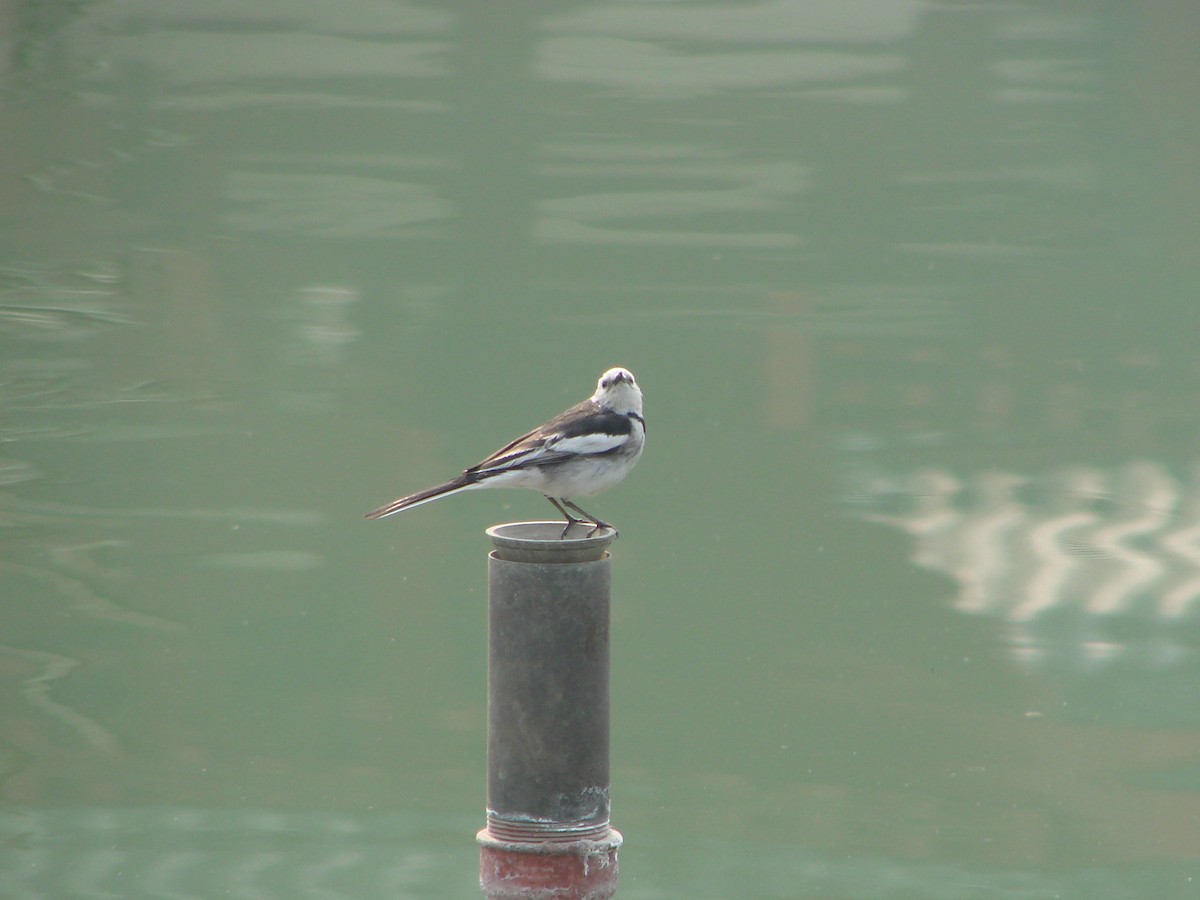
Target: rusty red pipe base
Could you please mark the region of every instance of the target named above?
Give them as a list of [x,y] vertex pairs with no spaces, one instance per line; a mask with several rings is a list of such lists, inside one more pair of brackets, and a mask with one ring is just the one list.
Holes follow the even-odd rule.
[[618,876],[617,851],[623,841],[620,833],[610,828],[607,836],[596,840],[527,843],[499,840],[485,828],[478,833],[477,841],[480,845],[480,885],[487,900],[609,900],[616,892]]

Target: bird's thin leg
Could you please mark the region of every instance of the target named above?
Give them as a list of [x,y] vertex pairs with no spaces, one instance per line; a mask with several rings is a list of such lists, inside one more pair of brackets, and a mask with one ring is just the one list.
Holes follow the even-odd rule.
[[603,521],[588,513],[571,501],[564,499],[562,502],[568,507],[582,515],[584,519],[590,521],[593,525],[587,536],[590,537],[598,530],[603,527],[612,528],[615,534],[617,530],[610,524]]
[[578,519],[573,516],[553,497],[545,495],[547,500],[552,503],[555,507],[566,519],[566,524],[560,536],[560,540],[565,539],[570,527],[574,524],[581,523],[582,520]]

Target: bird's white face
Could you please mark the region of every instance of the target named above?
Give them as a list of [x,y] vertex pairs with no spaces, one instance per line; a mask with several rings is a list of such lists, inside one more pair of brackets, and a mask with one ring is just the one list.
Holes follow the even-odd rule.
[[599,379],[595,393],[592,399],[606,408],[622,414],[633,412],[641,415],[643,406],[642,393],[631,371],[621,367],[615,367],[606,371]]

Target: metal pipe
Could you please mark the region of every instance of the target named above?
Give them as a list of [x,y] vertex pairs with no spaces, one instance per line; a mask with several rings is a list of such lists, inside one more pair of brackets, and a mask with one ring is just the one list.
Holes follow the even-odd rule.
[[609,658],[610,556],[607,550],[617,533],[605,527],[589,538],[561,540],[562,522],[530,522],[495,526],[486,531],[495,549],[489,554],[488,747],[487,826],[476,836],[481,849],[480,884],[488,900],[604,900],[616,893],[619,834],[610,826],[609,729]]

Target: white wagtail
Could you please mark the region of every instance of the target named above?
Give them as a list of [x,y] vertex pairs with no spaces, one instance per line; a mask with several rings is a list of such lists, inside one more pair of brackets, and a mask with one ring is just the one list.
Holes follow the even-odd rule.
[[[573,499],[592,495],[618,484],[639,460],[645,441],[642,393],[630,371],[615,366],[602,374],[594,395],[515,440],[447,482],[398,499],[365,515],[369,519],[377,519],[467,490],[501,487],[523,487],[540,491],[567,520],[560,538],[565,538],[572,525],[587,522],[592,525],[588,538],[602,527],[612,527],[574,504]],[[570,509],[584,518],[574,517]]]

